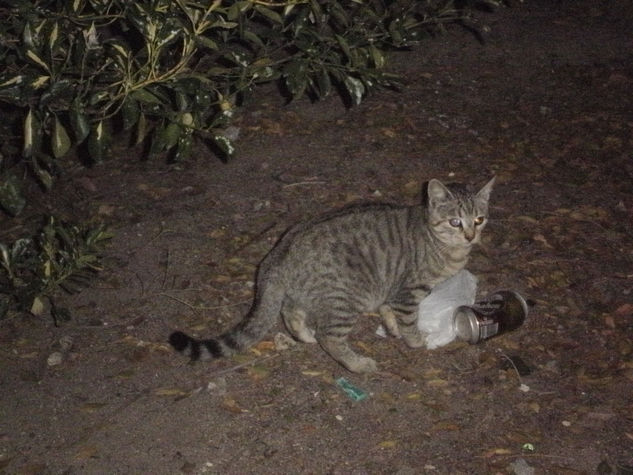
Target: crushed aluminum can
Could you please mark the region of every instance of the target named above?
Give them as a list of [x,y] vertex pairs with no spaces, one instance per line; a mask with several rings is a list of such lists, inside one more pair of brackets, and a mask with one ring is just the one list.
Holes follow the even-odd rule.
[[453,328],[458,339],[474,344],[499,334],[514,330],[523,324],[528,314],[528,306],[523,297],[515,291],[507,290],[500,290],[471,306],[461,306],[456,309],[453,316]]

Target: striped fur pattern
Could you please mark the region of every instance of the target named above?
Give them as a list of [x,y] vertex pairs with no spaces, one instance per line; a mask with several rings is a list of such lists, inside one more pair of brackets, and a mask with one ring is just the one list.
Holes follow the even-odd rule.
[[414,206],[397,206],[389,204],[370,204],[350,207],[329,213],[289,229],[260,264],[257,275],[255,297],[250,311],[236,326],[215,339],[197,340],[181,332],[174,332],[169,339],[172,346],[195,360],[223,357],[245,349],[261,340],[281,316],[290,334],[299,341],[318,344],[332,357],[351,372],[372,372],[378,367],[373,359],[357,354],[350,346],[347,337],[360,315],[379,312],[393,333],[401,335],[406,344],[413,348],[422,346],[424,340],[417,327],[418,304],[434,286],[455,274],[466,265],[471,247],[478,242],[487,221],[489,196],[494,182],[494,178],[476,192],[462,185],[445,185],[434,179],[427,183],[422,204]]

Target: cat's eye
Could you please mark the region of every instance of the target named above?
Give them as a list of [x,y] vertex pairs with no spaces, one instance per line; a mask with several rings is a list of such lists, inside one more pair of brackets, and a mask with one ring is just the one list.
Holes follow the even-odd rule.
[[453,227],[460,227],[462,226],[462,222],[461,219],[457,218],[453,218],[449,220],[449,224]]
[[477,216],[479,217],[475,218],[474,223],[476,226],[480,225],[484,223],[485,219],[483,216]]

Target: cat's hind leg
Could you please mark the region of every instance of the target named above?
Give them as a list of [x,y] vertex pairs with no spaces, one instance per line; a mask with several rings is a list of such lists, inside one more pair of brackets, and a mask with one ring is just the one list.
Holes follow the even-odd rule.
[[314,330],[308,327],[306,321],[307,316],[306,312],[296,306],[290,298],[286,298],[283,303],[281,311],[282,318],[289,333],[297,340],[306,343],[317,343]]
[[359,355],[352,350],[347,339],[349,333],[357,317],[346,317],[344,321],[340,317],[329,321],[328,325],[318,329],[316,333],[316,339],[323,349],[333,358],[351,372],[362,373],[373,372],[377,370],[377,363],[371,358]]
[[380,308],[381,315],[388,313],[387,308],[395,315],[399,332],[406,344],[412,348],[417,348],[425,345],[425,338],[419,329],[418,324],[418,314],[419,302],[429,294],[430,290],[427,286],[416,286],[414,287],[405,287],[400,290],[393,300],[389,301]]

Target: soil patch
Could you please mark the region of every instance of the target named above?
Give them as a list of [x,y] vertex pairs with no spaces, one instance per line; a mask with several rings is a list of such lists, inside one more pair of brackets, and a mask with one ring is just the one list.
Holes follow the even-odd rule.
[[[491,26],[484,43],[456,28],[392,59],[407,82],[405,90],[373,92],[361,106],[346,110],[335,97],[314,105],[302,100],[285,106],[275,93],[246,106],[237,123],[239,156],[225,165],[202,150],[197,160],[179,164],[144,163],[121,154],[97,169],[76,169],[60,186],[64,193],[53,206],[73,219],[98,214],[114,223],[116,234],[98,282],[78,295],[62,298],[74,318],[62,326],[24,315],[0,322],[0,473],[399,473],[629,473],[633,464],[633,134],[633,9],[628,1],[527,1],[481,18]],[[498,179],[492,198],[491,222],[468,268],[480,278],[480,295],[499,288],[514,288],[535,302],[528,322],[516,331],[473,346],[457,342],[436,350],[410,350],[401,342],[374,336],[376,322],[368,319],[353,336],[363,351],[378,361],[381,371],[370,375],[350,375],[313,344],[277,350],[272,341],[281,326],[251,351],[230,360],[190,365],[165,343],[172,329],[182,329],[204,337],[218,334],[240,318],[251,303],[254,268],[288,225],[357,199],[414,203],[422,183],[431,178],[482,184],[495,173]],[[369,396],[354,402],[334,382],[342,376]],[[510,361],[525,363],[530,373],[521,375]],[[50,355],[61,353],[61,364],[51,365]]]

